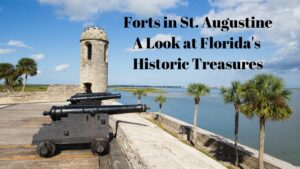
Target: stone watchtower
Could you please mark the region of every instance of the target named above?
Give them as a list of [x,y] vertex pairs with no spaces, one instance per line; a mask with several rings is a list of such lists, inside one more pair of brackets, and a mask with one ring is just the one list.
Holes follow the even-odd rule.
[[107,36],[103,29],[93,26],[85,28],[81,36],[80,43],[80,85],[81,89],[87,92],[103,92],[107,90],[108,72],[108,41]]

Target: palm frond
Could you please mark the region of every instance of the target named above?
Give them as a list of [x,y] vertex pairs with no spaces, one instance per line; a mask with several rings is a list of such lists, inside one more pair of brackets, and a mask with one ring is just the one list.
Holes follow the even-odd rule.
[[139,97],[146,96],[147,94],[146,95],[146,90],[141,88],[139,88],[135,90],[134,89],[133,94],[134,96]]
[[155,97],[154,102],[161,104],[164,104],[166,101],[166,97],[162,95],[157,96]]
[[195,98],[199,98],[201,96],[207,95],[209,93],[210,89],[207,85],[199,83],[191,83],[193,84],[189,84],[187,90],[188,95],[190,95],[194,97]]
[[242,111],[247,114],[251,116],[256,115],[259,117],[264,117],[265,119],[276,120],[283,120],[289,118],[292,113],[292,109],[290,107],[287,102],[292,92],[284,88],[284,84],[282,79],[273,75],[269,74],[260,74],[253,79],[249,81],[245,84],[244,91],[244,99],[242,107]]

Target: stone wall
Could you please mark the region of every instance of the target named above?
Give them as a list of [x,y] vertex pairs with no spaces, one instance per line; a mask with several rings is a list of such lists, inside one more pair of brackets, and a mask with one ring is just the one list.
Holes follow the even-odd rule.
[[[220,161],[229,162],[233,164],[234,160],[234,143],[233,141],[216,134],[210,132],[203,129],[198,128],[197,133],[197,148],[204,150],[216,159]],[[192,139],[192,125],[189,124],[174,118],[166,115],[159,116],[160,125],[167,130],[178,137],[184,140],[188,141]],[[249,147],[239,144],[239,159],[241,168],[258,168],[258,151]],[[292,168],[298,168],[291,164],[266,154],[264,155],[265,163],[265,169]],[[157,120],[158,114],[152,113],[144,113],[141,115],[145,118],[153,120]]]
[[42,102],[54,102],[65,101],[71,96],[79,92],[80,92],[80,90],[79,86],[75,85],[50,85],[47,90],[46,92],[24,92],[21,96],[19,92],[11,93],[0,93],[0,104],[25,103]]

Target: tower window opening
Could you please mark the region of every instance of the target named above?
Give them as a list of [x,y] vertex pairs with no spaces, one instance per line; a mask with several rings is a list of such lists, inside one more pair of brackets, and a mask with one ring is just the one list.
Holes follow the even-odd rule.
[[107,59],[108,55],[108,46],[109,45],[105,44],[104,49],[104,63],[105,61],[107,64],[108,59],[107,61],[108,57]]
[[86,43],[87,49],[87,56],[88,60],[91,60],[92,56],[92,44],[90,43]]

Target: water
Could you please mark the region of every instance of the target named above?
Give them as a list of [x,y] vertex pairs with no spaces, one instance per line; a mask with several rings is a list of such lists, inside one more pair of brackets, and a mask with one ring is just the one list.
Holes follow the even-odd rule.
[[[300,165],[300,143],[299,145],[300,135],[300,90],[294,90],[290,101],[290,105],[293,110],[293,114],[289,120],[283,121],[267,121],[265,135],[265,152],[273,156],[284,160],[296,165]],[[209,96],[201,97],[198,119],[198,126],[209,131],[213,132],[233,140],[234,132],[234,108],[232,104],[224,104],[222,97],[219,94],[219,90],[215,89],[210,92]],[[186,89],[178,88],[166,88],[164,94],[167,98],[167,102],[163,106],[163,113],[164,113],[181,120],[192,124],[193,122],[194,102],[192,97],[186,95]],[[259,126],[257,118],[249,119],[242,115],[240,115],[239,132],[239,142],[253,148],[258,149],[259,141]],[[154,99],[157,94],[148,94],[148,96],[142,98],[142,103],[144,103],[151,107],[151,111],[159,111],[158,104],[154,103]],[[129,92],[119,92],[123,95],[119,102],[126,104],[132,104],[137,102],[136,98]],[[111,91],[115,93],[118,91]]]

